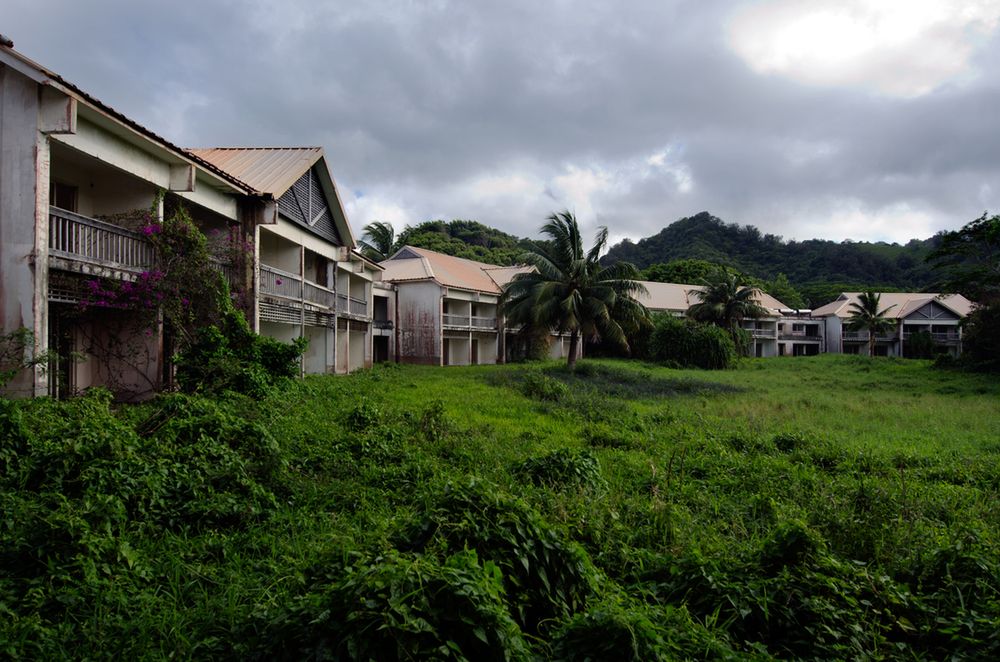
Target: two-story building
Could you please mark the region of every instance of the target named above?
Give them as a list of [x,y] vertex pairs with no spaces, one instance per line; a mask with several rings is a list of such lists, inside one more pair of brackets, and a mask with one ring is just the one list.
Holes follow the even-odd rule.
[[99,283],[141,283],[156,267],[156,255],[148,235],[172,210],[182,205],[205,235],[228,237],[245,246],[253,259],[218,264],[235,288],[247,294],[246,309],[255,330],[284,340],[303,335],[311,340],[302,366],[306,372],[345,372],[372,364],[372,286],[380,267],[355,252],[355,242],[321,149],[188,150],[176,146],[7,46],[0,44],[0,330],[7,333],[25,327],[32,335],[31,355],[39,356],[51,349],[60,359],[21,372],[7,385],[8,394],[64,396],[98,384],[112,387],[122,397],[140,397],[170,382],[172,346],[170,331],[162,322],[139,328],[130,312],[119,308],[81,305]]
[[191,153],[245,183],[274,203],[266,205],[253,227],[255,294],[251,322],[258,333],[287,341],[301,336],[310,341],[302,362],[305,373],[348,372],[372,365],[372,336],[373,286],[382,268],[355,251],[356,243],[321,147],[287,148],[229,148],[189,149]]
[[[892,329],[876,337],[875,356],[908,356],[907,343],[917,334],[926,335],[938,351],[956,355],[961,353],[962,332],[960,322],[973,310],[973,303],[960,294],[919,293],[879,293],[879,307],[893,324]],[[860,304],[860,292],[843,292],[835,300],[812,311],[811,317],[822,320],[826,337],[826,351],[833,353],[867,354],[869,345],[869,332],[848,329],[848,321],[852,314],[852,304]]]

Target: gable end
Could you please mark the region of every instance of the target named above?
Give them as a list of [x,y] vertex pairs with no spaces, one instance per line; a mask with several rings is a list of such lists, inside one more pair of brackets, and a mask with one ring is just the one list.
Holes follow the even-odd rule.
[[926,319],[930,320],[941,319],[946,319],[951,320],[958,319],[958,316],[952,311],[943,306],[937,302],[931,301],[918,309],[908,316],[908,319]]
[[345,245],[335,225],[333,214],[314,169],[310,167],[278,200],[278,209],[284,216],[300,225],[307,227],[316,234],[340,246]]

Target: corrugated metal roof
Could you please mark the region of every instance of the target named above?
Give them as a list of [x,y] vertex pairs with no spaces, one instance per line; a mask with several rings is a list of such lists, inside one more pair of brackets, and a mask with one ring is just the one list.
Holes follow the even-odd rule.
[[[906,317],[931,302],[936,302],[962,317],[966,316],[972,312],[973,303],[960,294],[922,293],[879,293],[879,309],[889,309],[884,316],[890,319],[901,319]],[[812,311],[812,316],[819,317],[834,315],[843,318],[849,317],[851,313],[850,304],[855,303],[860,303],[860,292],[844,292],[835,300]]]
[[516,275],[522,273],[530,273],[534,268],[527,266],[511,266],[509,267],[488,267],[484,269],[487,274],[497,285],[501,289],[514,279]]
[[[638,300],[646,306],[650,311],[665,311],[677,313],[684,313],[692,305],[699,302],[698,297],[691,292],[703,290],[703,286],[696,285],[639,281],[646,287],[648,294],[639,296]],[[772,316],[780,316],[780,310],[788,307],[766,292],[760,291],[756,297],[759,304],[768,310]]]
[[226,172],[262,192],[278,197],[284,193],[311,167],[323,156],[323,149],[319,147],[218,147],[214,148],[192,148],[187,150],[192,154]]
[[492,269],[502,269],[498,265],[494,265],[452,256],[426,249],[409,246],[405,246],[381,264],[385,269],[383,280],[401,281],[432,278],[441,285],[492,294],[501,294],[501,288],[486,271]]

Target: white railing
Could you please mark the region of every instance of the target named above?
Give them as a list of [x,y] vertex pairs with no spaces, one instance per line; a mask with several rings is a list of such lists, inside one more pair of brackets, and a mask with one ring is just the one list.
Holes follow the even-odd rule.
[[[849,331],[843,333],[843,340],[860,341],[869,341],[869,332],[853,332]],[[895,340],[896,338],[895,334],[876,334],[876,341],[888,341]]]
[[49,251],[52,256],[84,261],[113,268],[132,271],[143,271],[153,266],[155,259],[155,252],[151,243],[140,234],[111,224],[50,206],[49,221]]
[[260,281],[259,286],[261,294],[264,294],[298,300],[302,298],[302,278],[295,274],[262,264],[260,268]]
[[306,301],[321,306],[329,308],[335,308],[336,304],[336,295],[334,291],[323,286],[307,281],[303,283],[304,289],[304,297]]
[[367,300],[352,297],[342,294],[337,294],[337,312],[347,313],[352,315],[363,316],[367,316]]
[[446,313],[442,315],[442,322],[444,326],[461,328],[466,329],[485,329],[492,330],[498,328],[496,317],[478,316],[450,314]]

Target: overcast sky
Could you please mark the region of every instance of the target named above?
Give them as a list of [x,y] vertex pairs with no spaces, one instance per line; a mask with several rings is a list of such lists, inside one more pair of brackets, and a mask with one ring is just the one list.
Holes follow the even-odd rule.
[[472,218],[521,236],[535,236],[546,215],[568,207],[589,230],[607,224],[614,239],[648,237],[672,221],[702,211],[786,237],[901,241],[959,227],[987,210],[1000,211],[1000,0],[761,0],[756,2],[689,0],[326,1],[322,0],[159,2],[128,0],[4,0],[0,29],[24,53],[166,138],[186,146],[323,145],[356,233],[371,220],[389,221],[398,228],[430,219]]

